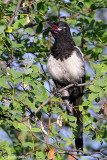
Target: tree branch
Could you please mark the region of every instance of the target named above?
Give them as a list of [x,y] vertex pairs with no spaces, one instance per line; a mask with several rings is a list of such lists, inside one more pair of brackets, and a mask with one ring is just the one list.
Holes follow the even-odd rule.
[[[44,106],[50,101],[50,99],[54,97],[56,95],[52,94],[51,94],[47,100],[42,103],[42,105],[38,108],[37,109],[35,113],[39,112],[42,108]],[[93,81],[98,79],[102,77],[102,76],[96,78],[95,79],[90,81],[87,83],[82,83],[77,85],[77,87],[80,87],[94,84],[94,82]],[[59,93],[65,90],[66,89],[67,89],[74,86],[74,84],[70,84],[68,85],[65,87],[64,87],[58,91]]]
[[[47,142],[44,140],[43,140],[36,135],[36,134],[32,132],[32,134],[35,138],[44,143],[47,145],[49,145],[56,149],[57,149],[55,152],[56,153],[63,154],[67,154],[73,156],[71,155],[82,156],[90,156],[94,158],[100,158],[98,157],[100,156],[92,156],[95,154],[96,155],[97,154],[101,155],[106,158],[105,154],[102,155],[103,150],[101,149],[99,152],[87,153],[81,150],[80,151],[79,149],[79,153],[75,153],[73,152],[78,152],[78,150],[74,149],[70,150],[71,149],[62,148],[64,147],[57,146],[51,143]],[[64,151],[63,152],[59,151],[58,152],[58,148],[60,150]],[[101,158],[101,156],[100,159],[104,159],[105,158]],[[105,148],[104,150],[106,150]]]
[[[51,99],[52,98],[56,95],[52,94],[51,94],[48,99],[44,102],[42,104],[38,109],[37,107],[36,113],[40,111],[44,105],[45,106]],[[74,84],[69,84],[71,85],[67,85],[67,86],[63,88],[58,91],[59,93],[66,89],[67,89],[74,86]],[[78,84],[79,87],[82,86],[90,85],[93,84],[93,81],[91,81],[87,83]]]
[[8,26],[9,28],[12,24],[16,16],[19,9],[20,5],[22,1],[23,0],[19,0],[17,5],[15,11],[14,15],[13,15],[8,24]]

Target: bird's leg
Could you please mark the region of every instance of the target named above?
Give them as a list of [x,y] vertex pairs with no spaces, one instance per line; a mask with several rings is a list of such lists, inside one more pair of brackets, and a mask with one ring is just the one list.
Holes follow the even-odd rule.
[[61,97],[61,93],[59,92],[59,88],[57,88],[53,90],[53,94],[57,97]]
[[54,81],[56,88],[54,88],[53,93],[55,96],[60,97],[61,97],[61,93],[59,91],[61,88],[61,86],[59,82],[55,80]]
[[65,90],[61,92],[62,98],[64,101],[69,115],[73,115],[73,111],[72,106],[70,103],[70,96],[68,90]]
[[74,82],[74,88],[77,88],[78,86],[78,82]]

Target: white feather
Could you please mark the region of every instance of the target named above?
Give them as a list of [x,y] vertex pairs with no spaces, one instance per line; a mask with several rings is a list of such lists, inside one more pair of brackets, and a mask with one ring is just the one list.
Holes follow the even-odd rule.
[[56,60],[52,55],[50,55],[47,63],[47,69],[49,73],[52,77],[53,79],[58,80],[58,81],[64,83],[62,82],[69,83],[67,82],[71,83],[78,82],[84,75],[84,71],[85,65],[84,67],[84,62],[81,58],[77,56],[75,51],[73,51],[72,55],[68,58],[63,61],[59,60],[61,59]]

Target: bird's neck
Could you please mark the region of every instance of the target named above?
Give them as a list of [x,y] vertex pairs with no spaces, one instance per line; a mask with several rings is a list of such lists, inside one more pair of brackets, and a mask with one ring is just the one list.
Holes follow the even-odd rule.
[[68,44],[75,45],[75,44],[71,35],[72,34],[67,34],[69,35],[61,35],[55,39],[55,45],[56,43],[60,43],[64,44],[64,43]]
[[59,38],[55,39],[55,42],[52,48],[51,49],[51,54],[55,57],[53,58],[60,59],[62,62],[65,58],[66,59],[71,56],[72,52],[73,50],[74,52],[74,48],[75,44],[73,40],[72,36],[67,37],[66,35],[66,37],[62,36],[63,37],[57,37]]

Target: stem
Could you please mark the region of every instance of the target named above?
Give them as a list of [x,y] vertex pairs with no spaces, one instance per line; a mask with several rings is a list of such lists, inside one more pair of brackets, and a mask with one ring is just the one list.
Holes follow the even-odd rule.
[[[49,136],[51,125],[51,114],[52,114],[51,110],[52,106],[52,102],[50,103],[50,107],[49,118],[48,127],[47,140],[47,144],[49,141]],[[48,150],[48,146],[46,150],[45,156],[47,159]]]

